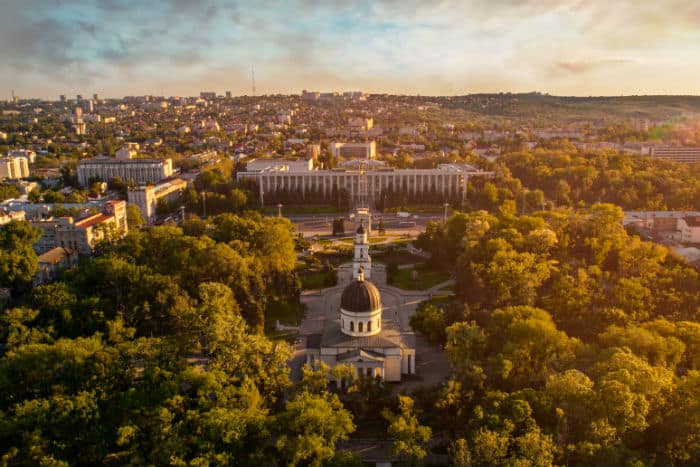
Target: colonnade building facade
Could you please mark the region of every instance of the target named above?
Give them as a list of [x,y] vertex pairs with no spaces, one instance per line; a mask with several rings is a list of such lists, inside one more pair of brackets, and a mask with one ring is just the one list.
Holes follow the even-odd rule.
[[325,198],[329,198],[335,189],[345,189],[352,199],[364,193],[371,199],[376,198],[385,190],[403,191],[415,195],[420,193],[435,192],[446,197],[458,196],[463,200],[466,196],[468,178],[474,176],[492,176],[493,172],[484,172],[466,164],[440,164],[436,169],[377,169],[364,171],[339,169],[325,170],[296,170],[280,162],[258,170],[246,170],[237,174],[237,180],[251,180],[256,182],[260,191],[260,195],[272,193],[283,190],[320,193]]
[[94,159],[87,159],[79,161],[77,169],[77,175],[80,185],[88,188],[91,180],[100,180],[106,182],[118,177],[125,181],[131,180],[140,185],[150,183],[154,183],[169,177],[173,174],[172,159],[128,159],[106,158],[96,158]]

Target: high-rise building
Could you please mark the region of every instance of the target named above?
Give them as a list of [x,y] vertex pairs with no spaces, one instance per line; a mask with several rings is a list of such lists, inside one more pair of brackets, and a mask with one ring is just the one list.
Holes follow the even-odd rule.
[[226,98],[231,98],[232,96],[232,95],[231,91],[226,91],[225,96],[226,94]]
[[76,96],[76,100],[79,102],[81,102],[83,100],[83,96],[81,94],[77,94]]
[[5,157],[0,159],[0,179],[6,178],[7,179],[17,179],[24,178],[29,176],[29,168],[28,159],[24,157]]
[[59,96],[59,100],[62,102],[66,102],[67,100],[66,95],[62,94]]
[[210,91],[206,92],[200,92],[200,97],[203,99],[215,99],[216,97],[216,92],[213,92]]
[[98,101],[99,99],[99,95],[96,93],[94,93],[93,96],[93,100]]

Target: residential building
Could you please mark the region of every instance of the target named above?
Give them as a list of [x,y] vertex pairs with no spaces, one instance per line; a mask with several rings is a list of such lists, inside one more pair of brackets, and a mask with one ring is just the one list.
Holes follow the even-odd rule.
[[5,157],[0,159],[0,179],[6,178],[7,179],[17,179],[24,178],[29,176],[29,166],[26,157]]
[[60,271],[66,269],[76,266],[79,260],[79,256],[77,250],[60,247],[56,247],[38,256],[38,268],[32,281],[34,287],[53,281]]
[[90,214],[75,221],[72,217],[51,218],[39,221],[33,221],[32,225],[42,230],[43,236],[32,246],[37,253],[41,254],[56,247],[70,248],[78,251],[79,255],[88,256],[92,254],[97,243],[112,234],[122,237],[128,232],[125,201],[108,201],[103,206],[102,212]]
[[156,211],[159,199],[171,202],[179,200],[183,192],[187,188],[187,184],[183,179],[176,178],[155,185],[151,185],[132,188],[128,192],[128,203],[137,205],[147,223],[152,223],[155,219]]
[[349,119],[348,126],[352,132],[353,131],[362,132],[370,130],[374,126],[374,121],[372,117],[367,118],[365,117],[354,117]]
[[115,155],[117,159],[133,159],[137,156],[140,149],[140,144],[133,142],[129,142],[124,144],[121,148],[117,150]]
[[374,140],[367,143],[336,142],[330,143],[330,149],[333,157],[357,158],[360,159],[374,159],[376,156],[376,144]]
[[27,159],[28,164],[32,164],[36,162],[36,152],[31,150],[23,149],[13,150],[9,151],[8,156],[13,157],[22,157]]
[[132,180],[136,184],[140,184],[154,183],[169,177],[173,174],[172,160],[168,158],[166,159],[120,159],[104,157],[90,159],[85,159],[78,162],[77,173],[79,183],[84,187],[88,187],[92,181],[97,180],[104,181],[108,181],[118,177],[125,181]]
[[0,225],[4,225],[9,223],[13,221],[25,221],[26,217],[25,211],[21,210],[17,211],[6,210],[2,209],[4,210],[0,210]]

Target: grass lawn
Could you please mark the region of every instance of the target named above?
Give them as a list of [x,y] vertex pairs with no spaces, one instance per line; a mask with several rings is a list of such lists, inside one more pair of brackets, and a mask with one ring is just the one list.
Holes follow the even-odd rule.
[[[409,268],[398,270],[390,284],[396,287],[407,290],[425,290],[449,279],[449,275],[438,271],[427,270],[419,267],[415,269]],[[416,279],[413,279],[412,274],[414,270],[418,272]]]
[[282,325],[299,326],[305,307],[302,303],[294,303],[290,304],[282,301],[270,301],[265,311],[265,328],[267,333],[275,332],[274,331],[275,324],[278,319]]
[[327,275],[322,271],[305,271],[298,273],[301,281],[302,290],[319,289],[328,286],[323,284]]
[[[370,244],[375,244],[380,243],[386,241],[387,237],[369,237],[369,240],[368,238]],[[354,244],[355,238],[353,237],[347,237],[338,239],[336,240],[343,243],[351,244]]]

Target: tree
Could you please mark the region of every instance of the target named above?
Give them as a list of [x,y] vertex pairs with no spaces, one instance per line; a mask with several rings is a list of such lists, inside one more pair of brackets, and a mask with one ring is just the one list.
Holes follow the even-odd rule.
[[17,291],[31,283],[33,277],[38,267],[37,257],[31,246],[41,237],[41,230],[35,228],[25,221],[12,221],[0,228],[0,286],[10,287]]
[[393,439],[392,448],[392,454],[400,457],[411,465],[420,464],[427,454],[426,447],[431,438],[432,434],[431,429],[426,426],[420,425],[413,409],[414,405],[413,399],[408,396],[398,395],[398,413],[394,414],[388,410],[383,411],[383,415],[389,423],[388,432],[388,436]]
[[321,466],[323,462],[331,460],[335,454],[335,446],[336,442],[347,438],[355,429],[351,416],[343,407],[336,395],[317,395],[306,392],[302,392],[286,403],[285,410],[276,417],[274,425],[279,431],[276,446],[283,460],[289,465],[308,465],[317,467]]
[[137,229],[145,225],[145,221],[142,214],[140,209],[137,205],[133,204],[128,204],[126,210],[127,220],[127,224],[129,228]]

